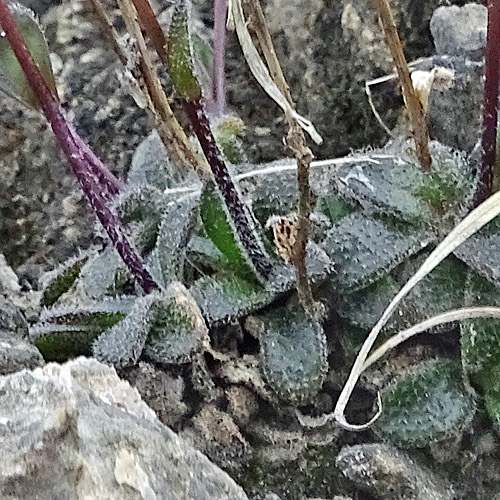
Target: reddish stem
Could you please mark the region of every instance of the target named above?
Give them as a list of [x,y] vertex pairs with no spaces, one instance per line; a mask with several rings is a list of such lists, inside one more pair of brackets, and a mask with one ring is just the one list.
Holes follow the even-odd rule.
[[[0,0],[0,24],[24,72],[29,84],[36,96],[43,112],[49,122],[56,137],[81,186],[97,216],[124,262],[134,275],[146,293],[158,288],[145,268],[141,258],[136,253],[127,238],[120,221],[111,211],[106,204],[106,199],[110,197],[113,191],[118,191],[118,182],[107,168],[66,121],[60,108],[60,104],[49,89],[29,51],[5,0]],[[105,183],[105,189],[98,184],[102,179]]]
[[498,98],[500,78],[500,0],[487,0],[488,16],[487,39],[485,55],[485,79],[482,128],[482,143],[483,155],[481,168],[479,179],[478,191],[476,195],[475,204],[478,205],[488,197],[492,191],[493,176],[495,167],[497,127],[498,107]]
[[166,52],[165,48],[167,41],[162,28],[159,24],[152,8],[148,0],[132,0],[137,12],[140,25],[153,44],[156,51],[162,61],[166,61]]

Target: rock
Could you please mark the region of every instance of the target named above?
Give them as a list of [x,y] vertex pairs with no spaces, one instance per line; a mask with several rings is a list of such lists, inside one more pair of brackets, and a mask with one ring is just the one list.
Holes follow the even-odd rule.
[[230,415],[222,411],[212,404],[205,404],[191,420],[190,425],[183,429],[181,436],[184,438],[196,448],[204,453],[219,465],[226,467],[233,467],[249,459],[251,450],[240,430]]
[[452,500],[456,497],[450,485],[430,471],[425,469],[417,464],[404,453],[393,447],[388,445],[378,443],[376,444],[366,444],[344,447],[337,458],[337,465],[346,477],[355,483],[358,487],[383,500]]
[[126,382],[120,380],[113,369],[103,365],[92,359],[80,358],[61,365],[50,364],[31,372],[25,371],[0,378],[0,448],[2,452],[2,466],[0,470],[0,498],[14,498],[26,500],[44,499],[121,500],[135,499],[154,500],[248,500],[242,489],[225,473],[188,445],[167,427],[161,424],[153,412],[140,398],[139,393]]
[[4,375],[16,372],[25,369],[32,369],[44,365],[44,361],[40,353],[36,347],[17,335],[14,335],[4,331],[0,330],[0,375]]
[[431,66],[441,66],[452,69],[454,73],[452,88],[442,91],[432,90],[429,99],[428,119],[431,131],[435,139],[448,146],[470,153],[480,137],[481,131],[481,108],[483,97],[484,79],[483,81],[484,65],[482,60],[476,61],[463,56],[437,56],[432,59]]
[[482,57],[482,51],[486,45],[487,25],[487,7],[473,3],[469,3],[462,7],[454,6],[444,6],[437,8],[432,17],[430,24],[430,28],[434,41],[437,54],[444,54],[454,56],[480,54]]
[[7,294],[18,294],[21,290],[19,283],[18,277],[12,269],[8,264],[3,254],[0,254],[0,293]]
[[430,93],[428,117],[431,132],[436,139],[447,145],[471,153],[480,138],[481,130],[481,107],[483,99],[484,77],[484,65],[483,56],[486,40],[487,18],[487,8],[481,5],[468,3],[462,7],[452,6],[438,8],[433,15],[430,26],[438,56],[434,57],[425,69],[440,66],[453,70],[454,76],[451,88],[440,91],[434,90]]
[[126,370],[125,377],[139,392],[142,398],[155,412],[161,422],[166,425],[175,430],[180,426],[189,410],[189,408],[183,400],[185,385],[182,377],[176,377],[166,372],[156,368],[152,365],[141,361],[138,365]]
[[0,295],[0,331],[4,330],[10,333],[26,336],[28,331],[28,325],[26,320],[18,306],[9,298],[5,298]]

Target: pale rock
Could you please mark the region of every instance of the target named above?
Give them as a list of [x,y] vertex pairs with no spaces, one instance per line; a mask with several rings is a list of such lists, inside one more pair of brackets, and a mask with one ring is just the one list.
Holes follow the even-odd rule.
[[0,448],[2,456],[0,471],[0,498],[31,500],[213,500],[247,500],[245,493],[232,479],[160,422],[154,413],[141,399],[139,393],[126,382],[119,379],[115,370],[89,358],[79,358],[61,365],[52,363],[32,371],[24,371],[0,378]]

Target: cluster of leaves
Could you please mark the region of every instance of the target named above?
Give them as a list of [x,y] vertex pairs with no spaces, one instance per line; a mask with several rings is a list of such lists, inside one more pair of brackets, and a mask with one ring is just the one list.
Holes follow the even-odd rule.
[[[297,194],[293,173],[269,174],[263,183],[253,182],[251,174],[246,176],[254,211],[244,200],[235,176],[218,151],[201,103],[201,90],[194,75],[186,10],[180,7],[172,21],[168,48],[169,72],[174,86],[194,124],[194,130],[214,174],[210,180],[188,177],[180,181],[157,134],[153,133],[136,151],[126,183],[112,199],[112,211],[131,236],[131,242],[157,288],[146,294],[137,285],[129,267],[112,246],[82,253],[47,276],[42,302],[45,307],[39,322],[31,328],[31,338],[47,360],[60,360],[79,354],[92,355],[119,368],[135,364],[141,357],[166,365],[193,363],[209,348],[210,333],[225,324],[252,314],[257,321],[262,374],[278,398],[292,405],[305,405],[320,391],[328,370],[327,342],[323,325],[293,304],[294,272],[290,265],[274,256],[274,249],[263,229],[270,215],[287,215]],[[470,210],[478,182],[466,157],[438,143],[431,143],[432,170],[423,173],[407,142],[398,141],[369,157],[359,154],[321,176],[321,187],[316,186],[316,212],[325,222],[308,246],[308,268],[314,284],[326,284],[334,295],[338,322],[345,322],[344,346],[359,332],[369,330],[404,281],[437,241]],[[500,423],[500,387],[492,382],[500,370],[500,324],[493,320],[475,320],[462,325],[462,363],[454,359],[434,359],[417,364],[383,388],[384,413],[375,430],[400,445],[420,446],[462,431],[471,423],[477,406],[462,376],[471,375],[485,395],[486,407],[495,423]],[[461,247],[405,299],[391,327],[392,331],[451,308],[498,301],[500,280],[499,248],[500,228],[493,223]],[[218,143],[227,157],[235,158],[236,141],[231,127],[222,127]]]

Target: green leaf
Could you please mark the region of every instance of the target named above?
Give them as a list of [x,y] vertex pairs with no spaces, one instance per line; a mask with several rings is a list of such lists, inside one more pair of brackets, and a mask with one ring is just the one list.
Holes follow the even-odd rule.
[[375,424],[375,429],[381,436],[402,447],[421,447],[460,433],[471,423],[476,409],[474,401],[464,386],[460,363],[450,359],[438,358],[422,362],[396,377],[382,392],[382,415]]
[[214,128],[214,134],[216,141],[224,156],[227,160],[233,164],[240,164],[246,160],[246,156],[243,147],[242,142],[238,137],[244,129],[244,123],[240,118],[234,115],[226,115],[218,118]]
[[500,231],[495,224],[490,224],[486,228],[470,237],[454,251],[454,254],[464,262],[471,268],[475,270],[481,275],[495,285],[500,287]]
[[363,161],[342,165],[337,172],[337,186],[341,195],[371,209],[378,213],[392,215],[411,222],[430,219],[431,213],[427,204],[412,193],[416,186],[420,186],[424,175],[418,165],[406,162],[396,157],[377,160],[378,163]]
[[[423,221],[432,222],[442,227],[445,223],[452,224],[467,211],[474,193],[475,181],[472,168],[465,155],[435,141],[428,144],[433,161],[431,172],[422,172],[416,156],[410,153],[411,145],[407,142],[394,141],[392,145],[381,151],[384,155],[372,154],[374,161],[363,161],[343,165],[338,169],[336,182],[339,192],[344,196],[355,200],[363,206],[376,213],[394,216],[410,222]],[[387,157],[387,153],[394,153],[393,157]]]
[[[24,39],[29,50],[45,81],[55,97],[57,97],[56,87],[49,56],[49,50],[41,27],[35,15],[31,10],[16,2],[9,2],[9,8]],[[6,37],[0,35],[0,90],[17,99],[25,105],[32,108],[38,108],[38,102]],[[0,34],[3,31],[0,25]]]
[[40,322],[30,327],[30,338],[42,354],[46,361],[63,361],[71,357],[90,354],[92,343],[97,336],[123,319],[131,303],[131,299],[120,299],[102,300],[98,302],[88,302],[76,307],[67,306],[48,309],[42,311]]
[[[409,327],[433,316],[451,310],[463,307],[465,299],[464,292],[469,270],[464,264],[454,257],[450,256],[439,264],[431,273],[421,280],[403,300],[399,308],[398,314],[394,314],[393,328],[402,329]],[[427,256],[426,254],[413,259],[405,265],[401,273],[400,282],[405,283],[410,276],[418,269]],[[451,323],[437,328],[442,329],[451,329],[455,326]]]
[[188,101],[199,99],[201,96],[201,89],[194,72],[194,65],[193,61],[189,27],[189,15],[185,0],[181,0],[176,3],[174,8],[168,34],[167,54],[168,70],[175,90],[180,97]]
[[339,298],[338,305],[336,311],[341,317],[347,319],[352,325],[366,330],[370,330],[380,317],[389,303],[399,290],[399,286],[391,276],[384,276],[366,288],[350,293],[342,294]]
[[268,383],[280,398],[290,404],[298,406],[306,404],[318,393],[325,379],[328,370],[326,337],[320,324],[308,317],[301,306],[282,307],[251,318],[257,325],[258,336],[260,341],[260,355],[263,372]]
[[[461,340],[461,353],[463,366],[467,373],[475,375],[480,381],[485,373],[485,384],[488,385],[488,373],[491,368],[500,363],[500,320],[489,318],[482,318],[465,321],[460,324]],[[486,305],[491,306],[500,306],[500,289],[478,275],[471,275],[466,284],[467,291],[466,296],[466,306]]]
[[100,361],[118,368],[123,368],[134,365],[138,360],[142,353],[148,332],[148,314],[151,304],[155,297],[155,294],[151,294],[146,297],[140,297],[136,299],[128,314],[110,328],[105,331],[93,342],[92,349],[93,356]]
[[131,273],[125,265],[114,247],[109,245],[98,254],[89,259],[82,268],[79,276],[74,288],[74,295],[79,298],[83,297],[87,299],[96,300],[101,299],[108,295],[116,296],[124,293],[124,285],[131,280]]
[[252,276],[254,273],[235,234],[231,219],[219,194],[212,186],[207,186],[202,194],[200,204],[200,215],[203,222],[204,229],[207,235],[226,258],[235,273]]
[[500,363],[497,359],[497,363],[489,369],[488,373],[483,375],[483,385],[485,404],[486,409],[493,423],[494,427],[497,432],[500,432],[500,386],[499,382],[500,378]]
[[83,253],[76,257],[70,259],[43,277],[43,283],[44,288],[41,300],[41,305],[46,307],[51,306],[63,295],[69,290],[78,278],[84,265],[87,263],[90,257],[90,253]]
[[[252,210],[260,223],[264,225],[271,216],[276,214],[280,215],[289,213],[297,208],[298,194],[297,175],[295,171],[285,170],[287,171],[273,172],[268,174],[249,177],[241,180],[240,184],[244,192],[247,192],[252,201]],[[290,160],[277,160],[279,161],[256,166],[259,168],[269,169],[278,168],[286,165],[290,165]],[[255,169],[256,165],[251,165],[251,170]]]
[[341,219],[349,215],[355,211],[353,205],[347,202],[337,193],[333,193],[319,197],[316,203],[316,210],[323,214],[334,224],[338,223]]

